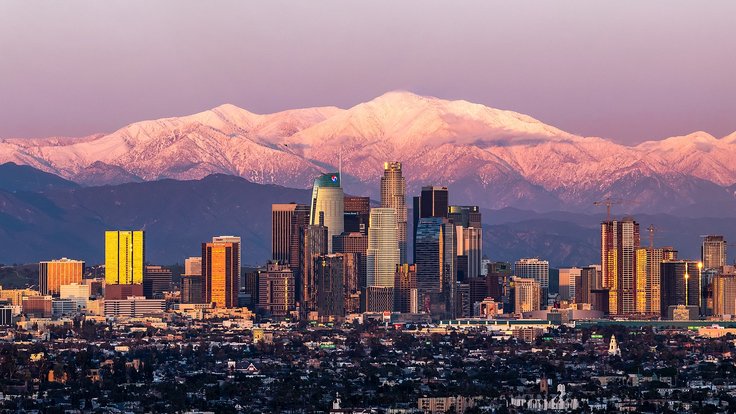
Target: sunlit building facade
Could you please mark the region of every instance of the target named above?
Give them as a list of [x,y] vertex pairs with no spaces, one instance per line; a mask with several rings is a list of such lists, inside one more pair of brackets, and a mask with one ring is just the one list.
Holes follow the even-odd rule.
[[407,218],[406,195],[406,181],[402,174],[402,162],[394,161],[384,163],[384,173],[381,179],[380,193],[381,195],[381,208],[392,208],[396,211],[397,225],[397,237],[400,251],[399,264],[407,263]]
[[237,299],[239,287],[240,268],[239,255],[239,243],[235,242],[216,242],[202,243],[202,276],[204,279],[204,292],[203,296],[206,303],[211,303],[218,308],[232,308],[237,306]]
[[105,231],[105,283],[109,285],[121,284],[122,285],[142,284],[144,276],[145,252],[145,238],[144,231]]
[[625,218],[621,220],[609,220],[601,223],[601,256],[603,288],[609,290],[609,308],[612,315],[632,314],[637,312],[636,289],[636,252],[640,245],[640,239],[639,224],[632,218]]
[[60,293],[60,286],[74,283],[81,284],[85,265],[84,261],[74,260],[65,258],[57,260],[39,262],[39,290],[42,295],[49,295],[58,296]]

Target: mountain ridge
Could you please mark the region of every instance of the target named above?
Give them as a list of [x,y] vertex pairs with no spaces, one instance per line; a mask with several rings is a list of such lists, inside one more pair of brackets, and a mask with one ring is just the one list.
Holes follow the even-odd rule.
[[599,137],[583,137],[563,131],[527,115],[460,100],[446,100],[400,91],[393,91],[347,109],[328,106],[287,110],[270,114],[256,114],[228,103],[191,115],[135,122],[110,133],[77,138],[17,139],[0,140],[0,162],[10,161],[31,166],[85,185],[166,179],[194,180],[218,173],[240,176],[252,182],[308,188],[316,175],[327,170],[336,170],[341,155],[346,190],[376,197],[384,160],[403,161],[408,195],[416,194],[422,185],[447,185],[460,196],[457,202],[495,208],[514,206],[541,211],[560,210],[589,211],[593,201],[607,197],[634,199],[656,212],[693,211],[700,200],[712,200],[723,206],[716,214],[732,215],[736,208],[736,198],[728,188],[736,183],[736,165],[729,161],[736,156],[736,132],[720,139],[701,131],[628,147]]

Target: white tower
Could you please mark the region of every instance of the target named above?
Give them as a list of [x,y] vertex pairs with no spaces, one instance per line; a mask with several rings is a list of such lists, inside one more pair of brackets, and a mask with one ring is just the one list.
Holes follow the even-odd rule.
[[370,214],[370,220],[368,236],[367,263],[367,287],[394,287],[394,282],[396,267],[400,259],[400,252],[397,235],[398,224],[396,212],[394,208],[372,208]]
[[621,351],[616,340],[615,335],[612,335],[609,345],[609,349],[608,352],[609,356],[621,356]]

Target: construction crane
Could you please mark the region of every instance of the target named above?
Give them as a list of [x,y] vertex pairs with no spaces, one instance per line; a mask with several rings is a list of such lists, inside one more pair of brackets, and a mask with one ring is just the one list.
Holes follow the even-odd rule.
[[610,221],[611,219],[611,206],[614,205],[618,205],[622,204],[622,200],[620,199],[615,199],[610,197],[606,197],[605,199],[598,201],[593,202],[594,207],[595,206],[606,206],[607,211],[606,220],[606,221]]

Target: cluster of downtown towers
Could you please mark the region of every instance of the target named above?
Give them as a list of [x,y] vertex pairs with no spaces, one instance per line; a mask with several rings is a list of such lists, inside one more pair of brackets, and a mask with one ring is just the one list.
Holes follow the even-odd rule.
[[[406,187],[401,162],[385,162],[380,185],[380,207],[371,208],[369,197],[345,196],[339,172],[323,174],[315,180],[309,204],[272,204],[272,259],[265,268],[241,274],[241,239],[235,236],[218,236],[202,244],[202,256],[187,259],[182,280],[181,303],[205,304],[225,308],[248,306],[267,316],[329,321],[360,312],[381,312],[422,313],[438,319],[474,316],[474,303],[486,298],[503,303],[503,310],[518,313],[540,309],[546,305],[550,288],[548,263],[535,259],[520,259],[514,273],[527,279],[500,276],[494,262],[483,270],[481,213],[477,206],[449,206],[448,187],[426,186],[413,200],[412,262],[408,261]],[[736,272],[726,264],[726,242],[721,235],[704,238],[701,261],[678,260],[675,248],[641,247],[639,224],[631,218],[601,222],[601,264],[581,269],[568,269],[565,295],[560,282],[560,296],[610,315],[647,315],[665,318],[691,319],[701,316],[736,314]],[[129,293],[125,286],[141,285],[144,277],[143,231],[135,232],[106,232],[106,285],[122,285],[114,296],[139,295],[134,288]]]
[[[481,272],[482,236],[480,209],[476,206],[449,206],[448,188],[438,186],[424,187],[413,203],[413,265],[407,259],[407,223],[406,184],[400,162],[385,162],[380,186],[380,207],[371,208],[369,197],[346,196],[342,190],[340,172],[325,174],[315,180],[310,204],[273,204],[272,209],[272,260],[265,271],[257,274],[259,309],[278,317],[292,311],[303,317],[322,320],[338,319],[346,314],[360,312],[426,312],[437,318],[449,318],[468,314],[466,303],[464,312],[457,290],[458,280],[479,277]],[[293,302],[291,298],[290,283],[294,285]]]
[[703,235],[700,261],[679,259],[677,250],[673,247],[655,247],[653,242],[654,226],[649,226],[650,238],[649,248],[640,245],[640,226],[633,218],[627,217],[620,220],[606,220],[601,223],[601,259],[600,272],[585,273],[580,280],[582,292],[576,296],[583,302],[599,304],[599,308],[612,315],[646,315],[668,319],[697,319],[701,317],[736,315],[736,275],[733,266],[727,266],[727,243],[722,235]]

